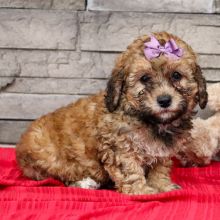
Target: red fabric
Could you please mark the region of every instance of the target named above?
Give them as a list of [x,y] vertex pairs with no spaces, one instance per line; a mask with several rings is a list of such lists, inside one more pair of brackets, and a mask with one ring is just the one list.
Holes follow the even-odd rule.
[[42,181],[34,181],[23,177],[16,164],[15,159],[15,149],[6,149],[0,148],[0,219],[5,220],[11,219],[28,220],[32,219],[43,220],[49,219],[54,220],[58,219],[85,220],[95,219],[98,220],[116,219],[121,220],[140,220],[144,219],[151,220],[193,220],[197,219],[202,220],[214,220],[220,219],[220,163],[215,163],[203,168],[183,168],[175,167],[172,173],[172,177],[175,182],[182,186],[182,189],[170,192],[153,195],[129,196],[118,193],[108,190],[86,190],[75,188],[65,187],[60,181],[49,179]]

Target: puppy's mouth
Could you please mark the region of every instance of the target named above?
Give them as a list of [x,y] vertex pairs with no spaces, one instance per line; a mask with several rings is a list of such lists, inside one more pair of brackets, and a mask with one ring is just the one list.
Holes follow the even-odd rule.
[[147,123],[154,124],[162,124],[167,125],[165,124],[170,124],[174,121],[180,118],[185,112],[185,108],[181,108],[183,109],[165,109],[161,110],[158,112],[146,112],[141,115],[141,119]]
[[180,110],[175,109],[177,110],[165,109],[160,111],[154,114],[159,117],[164,115],[168,115],[171,114],[169,115],[173,114],[177,114]]
[[174,110],[164,109],[166,110],[162,110],[159,112],[155,113],[152,115],[153,117],[154,122],[158,123],[167,124],[168,124],[172,122],[180,117],[184,114],[184,111],[180,110]]

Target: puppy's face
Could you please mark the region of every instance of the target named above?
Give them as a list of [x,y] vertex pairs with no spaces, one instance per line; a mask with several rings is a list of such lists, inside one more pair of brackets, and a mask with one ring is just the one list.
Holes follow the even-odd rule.
[[[169,123],[185,114],[192,114],[195,105],[199,102],[201,108],[205,107],[207,100],[207,96],[204,78],[202,76],[201,71],[196,62],[196,57],[192,50],[187,44],[176,37],[172,36],[180,47],[184,50],[184,55],[178,59],[173,59],[169,57],[162,55],[156,58],[150,60],[145,57],[144,52],[144,43],[150,40],[149,36],[145,36],[133,42],[121,56],[116,64],[116,67],[113,71],[112,77],[109,82],[107,91],[106,104],[110,112],[119,106],[128,114],[136,115],[146,120],[152,121],[156,123]],[[154,34],[161,43],[166,42],[171,38],[171,35],[164,33]],[[112,105],[109,105],[110,101]]]
[[152,61],[148,61],[143,57],[136,58],[129,67],[129,73],[125,83],[125,97],[126,101],[125,103],[126,111],[136,111],[141,114],[146,119],[152,120],[159,123],[168,123],[176,119],[188,111],[192,110],[197,102],[196,99],[196,95],[198,91],[198,86],[196,81],[193,76],[193,72],[195,71],[195,67],[189,62],[181,60],[175,61],[161,56],[161,57]]

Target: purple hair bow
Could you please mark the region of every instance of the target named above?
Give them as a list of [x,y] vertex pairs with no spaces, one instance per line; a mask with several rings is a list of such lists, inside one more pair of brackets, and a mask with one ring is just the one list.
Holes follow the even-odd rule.
[[183,50],[177,46],[176,41],[175,43],[174,39],[171,39],[167,42],[166,42],[165,46],[161,46],[158,40],[153,36],[151,36],[151,38],[150,42],[148,42],[144,43],[145,46],[144,53],[147,59],[151,60],[152,59],[158,57],[162,54],[163,54],[168,57],[175,59],[177,59],[182,56],[183,56]]

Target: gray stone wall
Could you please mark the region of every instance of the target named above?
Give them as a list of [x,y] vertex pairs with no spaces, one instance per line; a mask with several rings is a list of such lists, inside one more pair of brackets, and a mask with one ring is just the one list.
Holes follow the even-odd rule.
[[27,0],[0,0],[0,104],[1,108],[0,115],[0,143],[16,143],[20,135],[32,120],[59,107],[86,95],[95,93],[105,87],[107,79],[111,72],[115,59],[119,52],[123,51],[130,42],[139,35],[156,31],[169,31],[179,36],[189,43],[198,54],[200,63],[207,80],[211,82],[220,81],[220,0],[130,0]]

